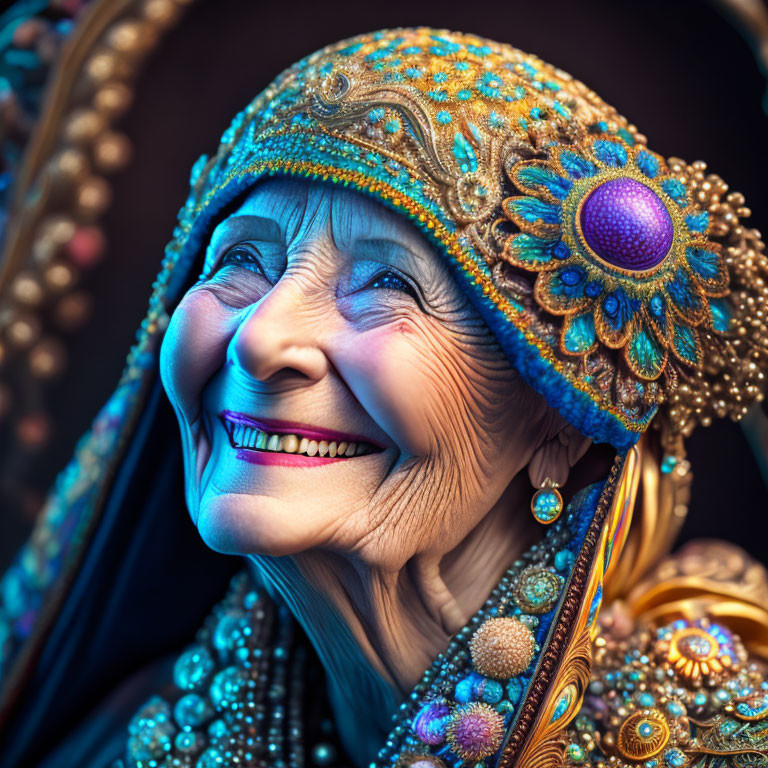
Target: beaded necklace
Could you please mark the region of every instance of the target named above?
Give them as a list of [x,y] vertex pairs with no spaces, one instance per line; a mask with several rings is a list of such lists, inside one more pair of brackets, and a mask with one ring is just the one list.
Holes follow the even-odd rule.
[[[325,696],[316,696],[322,685],[319,663],[309,664],[310,649],[286,605],[257,592],[251,576],[246,571],[236,576],[226,597],[213,611],[191,645],[177,659],[173,675],[175,695],[168,697],[153,696],[131,720],[125,757],[114,762],[112,768],[213,768],[223,766],[269,766],[273,768],[304,768],[307,762],[323,767],[338,764],[342,753],[329,716]],[[584,538],[587,523],[592,520],[603,486],[599,483],[577,494],[565,515],[506,572],[485,603],[432,664],[393,717],[394,726],[371,768],[395,765],[417,768],[495,768],[504,741],[526,696]]]

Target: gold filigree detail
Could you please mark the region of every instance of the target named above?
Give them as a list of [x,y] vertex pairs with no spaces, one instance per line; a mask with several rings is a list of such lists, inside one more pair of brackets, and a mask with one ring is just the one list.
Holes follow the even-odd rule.
[[669,726],[663,714],[657,710],[652,708],[637,712],[629,716],[622,724],[619,730],[616,742],[617,751],[625,758],[637,762],[646,760],[658,754],[668,743],[670,736]]

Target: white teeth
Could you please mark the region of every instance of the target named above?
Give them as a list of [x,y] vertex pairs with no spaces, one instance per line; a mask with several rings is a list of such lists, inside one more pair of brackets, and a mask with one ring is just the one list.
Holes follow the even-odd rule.
[[364,455],[375,451],[372,445],[360,442],[313,440],[294,434],[270,433],[242,424],[226,421],[225,425],[231,441],[234,447],[294,454],[304,454],[310,457],[316,456],[333,458],[340,457],[350,457]]

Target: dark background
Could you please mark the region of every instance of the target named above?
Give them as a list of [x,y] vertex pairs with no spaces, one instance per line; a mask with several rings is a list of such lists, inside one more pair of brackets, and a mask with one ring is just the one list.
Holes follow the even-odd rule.
[[[116,383],[126,353],[145,310],[151,283],[174,225],[176,211],[186,198],[189,169],[201,151],[213,152],[230,119],[282,69],[313,50],[344,37],[379,28],[423,24],[478,33],[532,52],[583,80],[639,127],[655,151],[692,160],[703,159],[736,190],[743,192],[754,212],[751,225],[765,230],[768,217],[768,187],[765,161],[768,120],[763,110],[765,83],[744,31],[715,5],[699,0],[581,0],[505,0],[346,2],[330,0],[198,0],[153,53],[136,85],[135,103],[119,126],[132,141],[135,155],[129,167],[113,178],[114,201],[103,221],[110,243],[106,260],[85,278],[83,285],[95,299],[92,322],[68,340],[71,353],[68,373],[50,389],[50,405],[58,426],[50,446],[34,460],[29,480],[42,494],[67,460],[77,439]],[[698,431],[688,444],[695,477],[692,504],[682,538],[721,537],[737,542],[765,563],[768,559],[768,497],[756,464],[738,425],[726,421]],[[0,564],[7,562],[32,522],[6,515],[0,523]]]

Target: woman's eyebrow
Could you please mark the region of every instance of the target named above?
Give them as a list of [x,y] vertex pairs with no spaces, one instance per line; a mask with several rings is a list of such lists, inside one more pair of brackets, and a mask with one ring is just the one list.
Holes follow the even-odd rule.
[[366,259],[384,259],[393,263],[404,261],[408,263],[417,264],[423,263],[423,256],[400,242],[386,238],[367,238],[355,240],[352,249],[353,258]]

